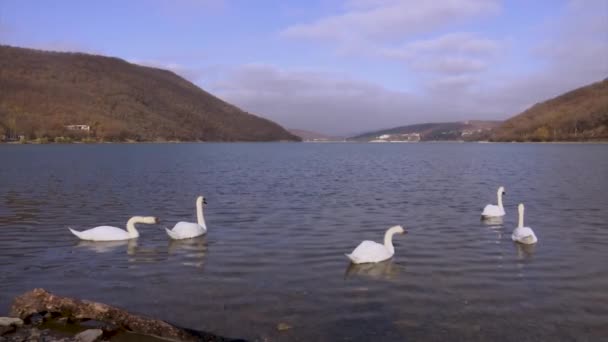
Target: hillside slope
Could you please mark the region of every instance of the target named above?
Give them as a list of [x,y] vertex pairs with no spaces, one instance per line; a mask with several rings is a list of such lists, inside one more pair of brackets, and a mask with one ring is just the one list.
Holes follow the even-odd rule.
[[608,140],[608,79],[601,81],[569,92],[544,102],[536,104],[522,113],[506,121],[493,132],[492,140],[497,141],[568,141],[591,140]]
[[487,136],[488,132],[500,124],[498,121],[486,121],[470,120],[472,121],[437,123],[426,123],[403,126],[382,130],[366,133],[350,138],[350,140],[361,141],[371,141],[387,135],[398,139],[398,135],[418,133],[421,141],[452,140],[471,140],[480,139]]
[[51,52],[4,46],[0,46],[0,135],[23,135],[30,138],[66,136],[83,137],[85,133],[67,130],[65,125],[89,125],[91,130],[86,132],[86,137],[109,141],[135,140],[140,141],[167,140],[194,141],[246,141],[301,140],[275,123],[248,113],[211,95],[188,81],[169,71],[127,63],[122,59],[76,53]]

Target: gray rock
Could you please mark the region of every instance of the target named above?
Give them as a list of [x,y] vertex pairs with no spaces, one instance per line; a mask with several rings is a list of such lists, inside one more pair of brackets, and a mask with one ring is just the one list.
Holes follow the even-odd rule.
[[0,317],[0,326],[15,326],[19,327],[23,325],[25,323],[20,318],[6,317]]
[[0,336],[14,332],[16,329],[16,327],[14,326],[0,326]]
[[75,336],[76,341],[81,342],[93,342],[97,341],[102,337],[103,333],[104,332],[100,329],[91,329],[83,331]]

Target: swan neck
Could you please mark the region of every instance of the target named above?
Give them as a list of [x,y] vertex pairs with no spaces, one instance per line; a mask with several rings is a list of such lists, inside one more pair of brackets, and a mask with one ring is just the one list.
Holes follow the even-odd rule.
[[201,226],[206,227],[204,218],[203,209],[203,205],[202,200],[197,200],[196,205],[197,223]]
[[524,226],[524,208],[520,206],[518,209],[519,214],[518,227],[519,228],[523,228]]
[[503,208],[502,195],[502,191],[499,191],[497,194],[497,199],[498,205],[502,210]]
[[393,236],[396,232],[397,230],[392,228],[386,231],[384,238],[384,245],[390,252],[392,255],[394,252],[394,247],[392,241]]
[[142,222],[142,217],[135,216],[128,220],[126,227],[128,233],[131,238],[135,238],[139,237],[139,234],[136,228],[135,229],[135,224],[138,223]]

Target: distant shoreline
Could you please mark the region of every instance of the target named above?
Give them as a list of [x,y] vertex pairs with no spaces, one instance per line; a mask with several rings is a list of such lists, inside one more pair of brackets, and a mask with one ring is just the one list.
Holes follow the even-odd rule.
[[17,141],[5,142],[0,142],[0,145],[92,145],[115,144],[182,144],[205,143],[300,143],[300,141],[276,140],[278,141],[108,141],[86,142],[75,141],[71,142],[46,142],[42,143],[38,142],[21,142]]
[[408,142],[391,142],[387,141],[382,143],[365,141],[304,141],[300,142],[296,141],[146,141],[102,142],[81,142],[77,141],[71,142],[47,142],[43,143],[37,142],[18,142],[14,141],[8,142],[0,142],[0,145],[95,145],[118,144],[130,145],[135,144],[193,144],[244,143],[309,143],[326,144],[330,143],[334,144],[338,143],[351,144],[355,143],[380,145],[391,144],[391,145],[398,144],[441,143],[460,144],[460,143],[491,144],[608,144],[608,140],[596,141],[549,141],[545,142],[523,141],[468,141],[446,140],[428,140],[430,141]]

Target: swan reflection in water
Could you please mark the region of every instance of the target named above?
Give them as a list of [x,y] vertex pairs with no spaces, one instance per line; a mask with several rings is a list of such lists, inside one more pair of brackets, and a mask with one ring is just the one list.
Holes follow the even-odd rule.
[[117,241],[94,242],[94,241],[79,240],[75,247],[84,248],[94,252],[102,254],[107,253],[114,253],[118,251],[125,250],[129,257],[127,261],[135,263],[144,262],[144,263],[155,262],[176,258],[185,266],[196,267],[202,267],[204,263],[204,259],[207,252],[206,240],[203,236],[197,238],[178,240],[169,240],[167,247],[158,246],[152,247],[145,247],[138,244],[137,239],[133,239]]
[[504,222],[504,218],[502,217],[483,217],[481,220],[481,222],[488,226],[493,227],[495,227],[502,226]]
[[142,262],[146,263],[153,262],[158,262],[167,259],[167,254],[165,248],[153,247],[146,247],[139,245],[137,239],[128,239],[130,240],[110,241],[88,241],[82,240],[78,242],[77,247],[85,248],[100,254],[109,253],[115,253],[126,249],[126,252],[129,257],[127,261],[137,263]]
[[178,256],[181,260],[181,264],[185,266],[190,266],[199,268],[203,266],[205,257],[207,253],[207,245],[206,236],[205,236],[179,240],[170,239],[168,245],[168,256]]
[[355,277],[366,277],[375,279],[392,280],[396,278],[400,273],[405,266],[398,264],[392,259],[377,263],[372,263],[356,264],[350,263],[345,272],[344,278]]
[[128,239],[130,240],[108,241],[98,241],[78,240],[76,247],[80,248],[84,248],[92,251],[98,253],[104,253],[113,252],[117,250],[121,247],[126,248],[127,254],[132,255],[136,254],[137,244],[137,239]]
[[519,260],[531,259],[532,258],[535,251],[536,245],[534,244],[523,244],[514,242],[513,244],[514,244],[516,248],[517,258]]

